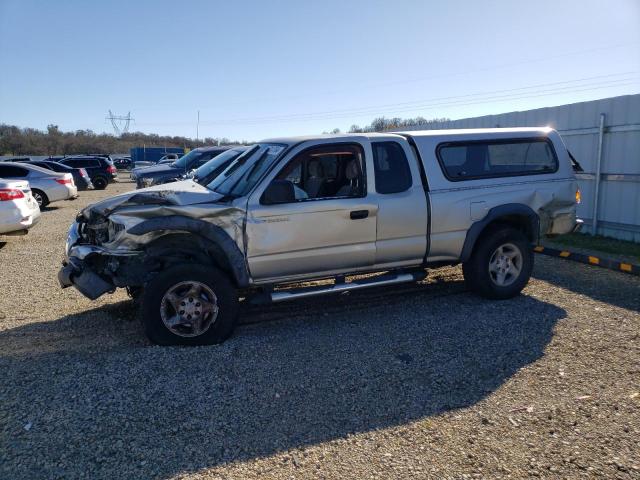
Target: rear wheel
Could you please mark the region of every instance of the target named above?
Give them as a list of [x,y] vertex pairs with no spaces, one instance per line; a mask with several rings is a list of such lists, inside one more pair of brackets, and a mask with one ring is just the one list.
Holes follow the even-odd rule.
[[97,177],[92,180],[94,187],[94,188],[98,190],[102,190],[106,188],[108,183],[106,179],[102,177]]
[[470,289],[487,298],[494,299],[507,299],[518,295],[529,281],[533,266],[533,250],[526,236],[520,231],[510,227],[500,227],[486,233],[479,238],[470,259],[462,265],[465,281]]
[[37,189],[32,189],[32,195],[40,208],[44,208],[45,207],[50,203],[48,198],[46,194],[43,192]]
[[204,345],[220,343],[230,336],[235,326],[238,307],[238,296],[236,290],[226,276],[213,266],[204,266],[193,264],[187,264],[168,268],[157,275],[144,288],[142,299],[143,321],[146,334],[152,342],[161,345]]

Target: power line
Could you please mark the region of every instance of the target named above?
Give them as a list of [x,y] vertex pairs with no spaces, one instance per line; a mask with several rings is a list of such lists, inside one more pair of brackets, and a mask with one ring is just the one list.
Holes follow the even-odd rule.
[[[561,93],[572,93],[578,89],[585,91],[632,84],[635,77],[628,76],[636,71],[623,73],[591,77],[566,81],[532,85],[513,89],[496,90],[456,96],[441,97],[389,104],[376,105],[357,108],[293,114],[230,119],[200,123],[208,125],[229,124],[248,124],[341,118],[348,116],[377,114],[389,112],[399,112],[438,106],[462,105],[482,103],[498,100],[507,100],[550,95]],[[597,82],[583,83],[588,80],[610,77],[622,74],[626,77]],[[546,86],[554,88],[539,90],[532,90]]]
[[[619,87],[634,84],[637,77],[631,76],[638,72],[632,71],[588,77],[556,82],[544,83],[509,89],[504,89],[453,96],[441,97],[388,104],[375,105],[356,108],[304,113],[258,117],[224,119],[206,122],[200,121],[202,125],[255,125],[304,121],[339,119],[349,117],[361,118],[367,116],[397,113],[445,107],[459,107],[494,102],[508,101],[598,90],[604,88]],[[169,123],[143,123],[142,125],[169,126],[186,125],[190,122],[173,122]]]
[[[581,50],[554,55],[548,55],[534,59],[502,64],[476,69],[449,73],[445,73],[409,79],[363,85],[358,86],[357,90],[377,88],[381,87],[423,82],[423,81],[467,75],[469,74],[503,69],[560,59],[574,56],[578,56],[600,51],[609,51],[613,49],[640,44],[640,42],[629,42],[597,47],[591,49]],[[280,100],[308,98],[309,94],[303,95],[265,98],[265,97],[255,99],[216,105],[216,107],[251,103],[268,100]],[[354,90],[353,88],[313,93],[314,97],[348,92]]]
[[[202,110],[218,110],[222,107],[255,103],[269,101],[293,100],[304,99],[309,97],[328,96],[349,92],[356,90],[359,91],[390,86],[417,83],[430,80],[462,76],[470,74],[511,68],[529,64],[542,63],[549,61],[570,57],[579,56],[601,51],[607,52],[616,49],[632,46],[638,46],[640,42],[624,42],[615,44],[601,46],[589,49],[579,50],[551,55],[547,55],[533,59],[495,65],[480,68],[449,73],[444,73],[411,79],[397,80],[386,82],[364,84],[360,84],[355,89],[354,87],[288,96],[272,97],[263,96],[252,99],[218,103],[214,106],[208,107],[201,107]],[[142,111],[145,109],[137,109],[137,111]]]

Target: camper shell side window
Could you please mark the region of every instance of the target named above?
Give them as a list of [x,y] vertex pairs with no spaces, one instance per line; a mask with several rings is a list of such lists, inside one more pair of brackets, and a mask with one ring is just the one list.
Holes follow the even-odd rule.
[[459,181],[486,178],[495,178],[527,175],[555,173],[558,169],[558,158],[552,143],[548,138],[527,138],[523,139],[488,140],[449,142],[439,144],[436,149],[436,156],[443,172],[447,179],[451,181]]

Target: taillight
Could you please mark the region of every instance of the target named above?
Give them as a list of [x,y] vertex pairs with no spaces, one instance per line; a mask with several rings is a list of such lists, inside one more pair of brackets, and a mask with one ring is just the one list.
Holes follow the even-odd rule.
[[72,178],[63,178],[61,179],[56,179],[56,182],[63,185],[68,184],[70,185],[74,183],[73,182]]
[[116,167],[112,165],[109,165],[107,168],[107,172],[110,173],[116,173],[117,171]]
[[87,172],[84,168],[80,168],[80,173],[82,177],[88,177],[88,173]]
[[7,201],[14,200],[22,198],[24,198],[24,194],[21,190],[15,189],[0,189],[0,201]]

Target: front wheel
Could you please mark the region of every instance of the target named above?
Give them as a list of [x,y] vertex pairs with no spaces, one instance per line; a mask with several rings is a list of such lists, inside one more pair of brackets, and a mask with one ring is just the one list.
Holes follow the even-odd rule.
[[142,300],[143,323],[146,334],[152,342],[161,345],[207,345],[221,343],[230,336],[235,326],[238,307],[238,296],[236,290],[226,276],[215,267],[187,264],[169,268],[156,275],[144,288]]
[[518,230],[508,227],[503,227],[490,231],[479,238],[470,259],[462,265],[465,281],[470,289],[487,298],[494,299],[505,299],[517,296],[528,283],[533,267],[533,250],[526,236]]

